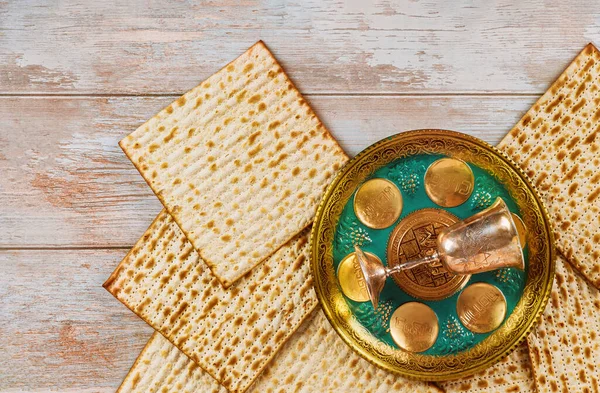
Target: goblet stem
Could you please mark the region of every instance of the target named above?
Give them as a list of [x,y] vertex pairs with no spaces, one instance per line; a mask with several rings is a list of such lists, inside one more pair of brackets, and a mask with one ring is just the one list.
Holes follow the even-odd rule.
[[439,255],[436,251],[434,254],[419,259],[408,261],[390,268],[384,266],[378,258],[368,258],[358,245],[354,245],[355,255],[358,260],[365,284],[374,309],[377,309],[378,302],[380,293],[385,284],[386,278],[395,273],[405,269],[409,269],[422,264],[429,263],[439,260]]
[[411,269],[415,267],[420,265],[434,262],[439,261],[439,254],[436,252],[431,255],[421,258],[407,261],[403,263],[390,267],[386,269],[386,275],[391,275],[399,272],[403,270]]

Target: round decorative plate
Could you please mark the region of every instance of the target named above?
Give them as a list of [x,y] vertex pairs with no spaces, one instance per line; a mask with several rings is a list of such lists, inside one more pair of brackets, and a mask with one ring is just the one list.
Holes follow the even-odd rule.
[[[554,240],[547,213],[538,194],[522,172],[510,159],[489,144],[468,135],[446,130],[417,130],[394,135],[369,146],[345,165],[327,189],[318,210],[312,231],[311,265],[317,294],[326,316],[341,338],[362,357],[382,368],[409,377],[431,381],[454,379],[481,371],[510,353],[528,333],[544,309],[549,297],[554,273]],[[446,272],[442,266],[426,265],[387,278],[377,310],[367,301],[356,302],[343,294],[336,272],[341,262],[352,252],[355,244],[377,257],[385,264],[398,264],[396,253],[388,254],[388,248],[402,250],[401,257],[416,255],[431,246],[431,236],[436,236],[437,231],[457,219],[464,219],[490,206],[497,197],[503,198],[512,213],[522,219],[527,232],[524,248],[525,271],[509,268],[457,278]],[[366,181],[380,177],[395,184],[402,193],[402,209],[400,217],[389,227],[377,229],[366,226],[356,216],[353,206],[355,191]],[[422,346],[421,352],[409,352],[400,348],[390,333],[390,323],[396,309],[410,302],[419,302],[429,307],[437,316],[439,331],[432,346]],[[436,204],[425,190],[425,173],[432,163],[445,158],[462,160],[474,174],[469,197],[458,206],[443,207]],[[460,294],[476,283],[487,283],[500,290],[506,303],[504,318],[497,329],[470,330],[463,314],[458,315],[457,300]]]

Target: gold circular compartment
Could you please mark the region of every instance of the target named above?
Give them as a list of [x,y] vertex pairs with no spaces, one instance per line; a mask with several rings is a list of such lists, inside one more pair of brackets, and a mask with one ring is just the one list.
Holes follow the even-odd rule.
[[476,333],[486,333],[495,329],[500,326],[506,316],[507,306],[506,300],[501,290],[495,286],[484,282],[480,282],[469,285],[458,297],[457,302],[457,314],[462,324],[468,329]]
[[386,179],[376,178],[368,181],[361,185],[357,191],[354,198],[354,210],[357,217],[365,226],[375,229],[383,229],[392,225],[402,213],[403,203],[402,195],[394,183]]
[[428,306],[419,302],[408,302],[403,304],[395,310],[390,319],[390,333],[395,343],[401,348],[410,352],[423,352],[433,346],[439,333],[439,322],[436,313]]
[[430,165],[425,174],[424,184],[426,193],[433,202],[442,207],[456,207],[467,201],[471,194],[474,188],[474,175],[471,169],[464,161],[451,158],[441,158]]
[[[371,145],[348,162],[337,175],[326,191],[317,212],[311,235],[311,264],[316,292],[327,318],[340,336],[350,347],[367,360],[386,370],[417,379],[435,381],[454,379],[481,371],[506,356],[525,338],[544,309],[549,297],[554,273],[554,240],[547,212],[538,194],[522,172],[511,159],[490,145],[474,137],[448,130],[416,130],[395,135]],[[528,230],[529,254],[526,284],[519,302],[503,324],[486,338],[468,350],[451,355],[435,356],[407,352],[393,347],[379,340],[365,329],[353,315],[338,285],[333,260],[333,240],[337,223],[344,207],[360,184],[377,170],[395,160],[419,154],[441,154],[473,164],[490,173],[504,185],[517,205],[524,223]]]
[[[364,302],[369,301],[369,294],[364,279],[360,270],[360,266],[354,252],[346,256],[339,264],[337,274],[339,283],[343,293],[352,300],[358,302]],[[379,260],[377,256],[371,253],[364,253],[370,257]]]

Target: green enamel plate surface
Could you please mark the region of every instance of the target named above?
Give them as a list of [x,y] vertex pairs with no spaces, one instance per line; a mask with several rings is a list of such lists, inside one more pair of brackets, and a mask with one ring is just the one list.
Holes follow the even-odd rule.
[[[341,215],[335,231],[333,253],[334,267],[336,271],[342,259],[353,251],[353,243],[360,243],[364,251],[372,252],[387,264],[387,246],[390,235],[395,225],[410,213],[426,208],[434,208],[443,209],[462,219],[470,216],[488,207],[498,197],[503,198],[511,211],[519,215],[518,207],[504,187],[491,174],[472,164],[468,164],[475,175],[475,187],[469,199],[460,206],[452,208],[443,208],[432,202],[425,192],[423,182],[425,171],[431,163],[446,156],[437,154],[426,155],[420,154],[393,161],[379,169],[365,180],[373,178],[385,178],[395,183],[401,191],[404,203],[402,214],[395,224],[383,230],[371,229],[362,224],[355,215],[351,198],[346,204]],[[380,340],[392,346],[396,347],[389,333],[389,317],[396,308],[409,301],[418,301],[426,304],[433,309],[439,319],[440,331],[436,343],[424,354],[439,355],[459,352],[472,346],[491,334],[474,334],[462,326],[456,312],[456,301],[460,291],[448,298],[438,301],[427,301],[415,298],[405,292],[389,277],[380,298],[380,310],[375,311],[370,302],[355,302],[344,296],[350,308],[361,324]],[[511,313],[521,296],[525,283],[526,273],[514,268],[508,268],[490,272],[472,275],[466,285],[476,282],[487,282],[496,286],[502,291],[507,301],[507,316]],[[526,247],[525,252],[526,266],[528,252]]]

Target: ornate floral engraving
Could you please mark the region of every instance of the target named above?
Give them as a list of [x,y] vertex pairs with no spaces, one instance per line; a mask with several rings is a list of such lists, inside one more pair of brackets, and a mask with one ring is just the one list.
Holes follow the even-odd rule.
[[377,336],[382,336],[389,333],[390,319],[392,312],[394,311],[392,302],[388,300],[384,300],[379,302],[377,310],[374,310],[371,302],[363,302],[353,308],[354,313],[359,322]]
[[450,315],[444,323],[441,330],[442,334],[438,341],[437,347],[442,354],[451,354],[460,352],[472,346],[474,339],[474,334],[470,331],[464,328],[457,318]]
[[402,162],[395,165],[388,170],[387,175],[389,178],[399,184],[403,195],[408,196],[413,196],[422,184],[422,180],[426,169],[421,160],[410,160]]
[[515,268],[505,268],[503,269],[499,269],[494,272],[494,280],[501,286],[502,290],[512,294],[516,293],[519,289],[519,283],[522,279],[523,272]]
[[480,211],[490,206],[502,192],[497,183],[490,178],[486,177],[478,177],[476,180],[475,189],[473,193],[472,200],[470,203],[470,206],[473,211]]
[[367,232],[353,215],[348,214],[339,221],[338,232],[335,236],[335,246],[340,255],[346,255],[354,251],[354,246],[355,244],[361,247],[369,245],[372,241]]

